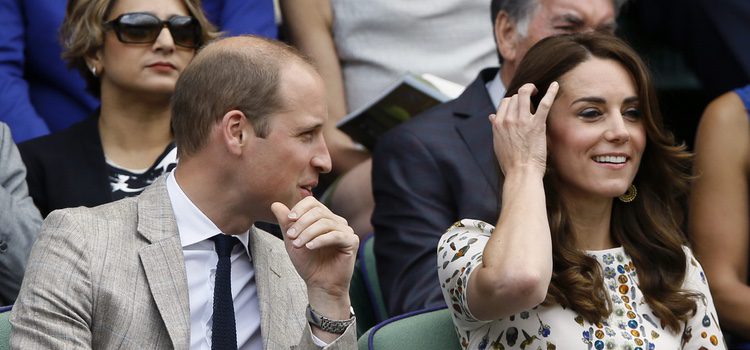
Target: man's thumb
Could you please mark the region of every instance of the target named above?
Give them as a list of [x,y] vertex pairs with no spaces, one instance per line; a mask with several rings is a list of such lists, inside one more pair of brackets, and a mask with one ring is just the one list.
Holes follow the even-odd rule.
[[277,222],[283,231],[285,231],[291,221],[288,217],[290,210],[286,205],[280,202],[274,202],[271,206],[271,210],[276,218]]

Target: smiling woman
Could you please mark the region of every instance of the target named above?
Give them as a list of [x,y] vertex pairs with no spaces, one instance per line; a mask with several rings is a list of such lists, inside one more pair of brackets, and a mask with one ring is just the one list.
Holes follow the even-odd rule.
[[197,0],[71,0],[68,4],[66,17],[61,32],[65,50],[63,54],[69,65],[78,69],[87,82],[89,90],[101,99],[101,107],[94,116],[62,132],[20,144],[21,153],[28,170],[27,179],[31,196],[44,216],[55,209],[77,206],[94,206],[137,194],[176,164],[177,156],[170,124],[170,100],[178,78],[201,44],[217,36],[214,28],[206,18]]
[[585,348],[678,349],[725,348],[711,296],[702,271],[680,232],[680,208],[677,200],[687,187],[689,156],[662,127],[652,83],[644,65],[632,49],[615,37],[602,34],[581,34],[546,38],[529,50],[495,115],[491,116],[495,154],[503,173],[502,196],[503,209],[495,225],[475,220],[461,220],[444,234],[438,248],[438,269],[444,297],[453,310],[453,317],[464,349]]

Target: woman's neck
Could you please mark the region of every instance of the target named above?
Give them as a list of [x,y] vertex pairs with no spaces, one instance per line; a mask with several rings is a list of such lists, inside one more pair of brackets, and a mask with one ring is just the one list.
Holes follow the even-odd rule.
[[617,245],[612,238],[610,226],[611,222],[613,199],[601,198],[584,198],[569,196],[567,200],[562,197],[570,216],[572,228],[576,239],[576,247],[584,251],[593,250],[602,250],[612,248]]
[[153,97],[149,99],[135,100],[130,98],[109,96],[102,95],[101,111],[98,123],[104,153],[109,160],[122,167],[129,169],[144,169],[149,167],[164,150],[172,140],[170,117],[169,96],[165,99]]

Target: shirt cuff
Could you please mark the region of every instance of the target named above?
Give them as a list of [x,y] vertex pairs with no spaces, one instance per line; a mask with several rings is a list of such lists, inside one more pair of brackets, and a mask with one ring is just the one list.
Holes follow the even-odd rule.
[[314,343],[316,345],[322,348],[328,346],[329,344],[325,342],[320,339],[314,334],[311,331],[311,336]]

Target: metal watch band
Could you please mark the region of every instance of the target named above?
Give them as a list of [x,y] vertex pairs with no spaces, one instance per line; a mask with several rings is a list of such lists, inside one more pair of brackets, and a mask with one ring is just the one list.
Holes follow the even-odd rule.
[[355,319],[354,312],[350,308],[350,318],[346,320],[333,320],[321,315],[317,312],[308,304],[306,311],[306,317],[309,323],[316,326],[322,330],[330,333],[337,334],[342,334],[346,331],[347,327],[353,323]]

